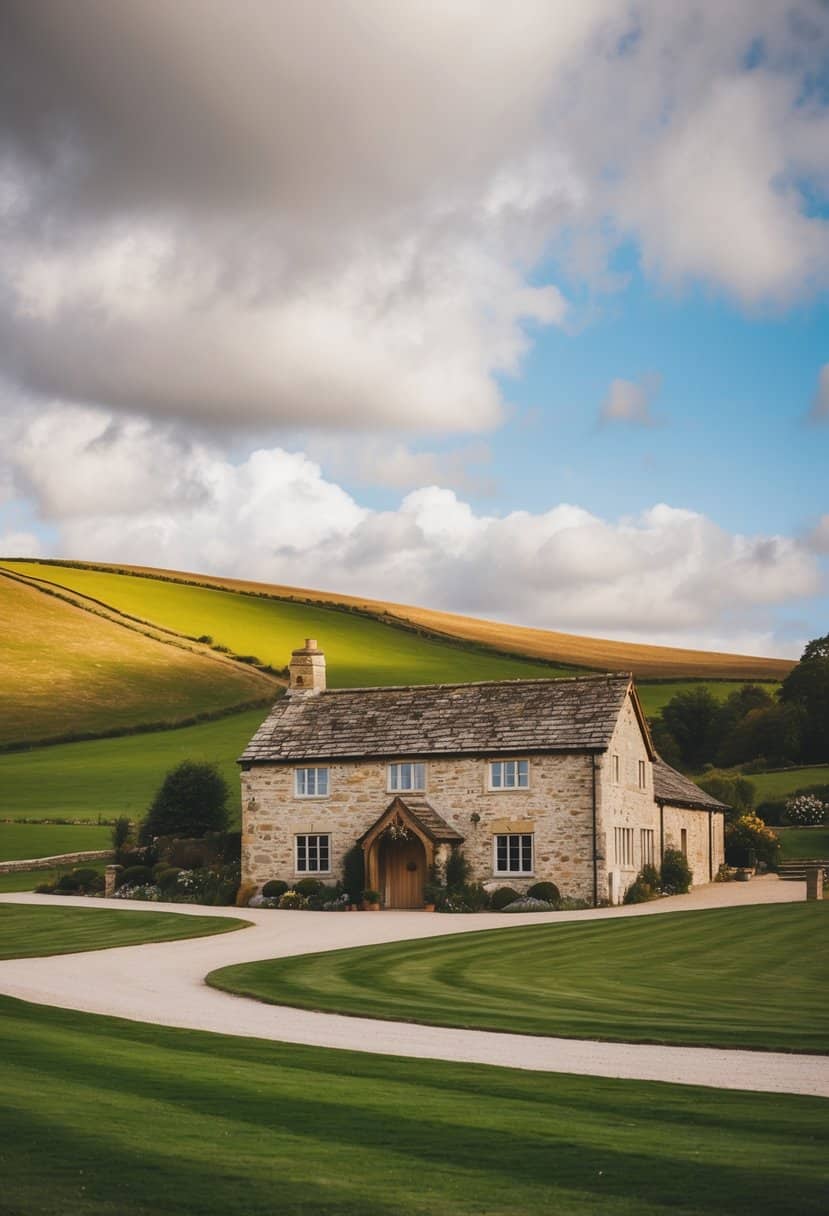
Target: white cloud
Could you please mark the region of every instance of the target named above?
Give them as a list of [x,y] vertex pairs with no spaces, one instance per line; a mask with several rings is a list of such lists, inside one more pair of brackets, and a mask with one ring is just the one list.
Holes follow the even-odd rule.
[[613,380],[600,412],[600,420],[605,423],[622,422],[643,426],[655,426],[655,420],[651,412],[651,405],[659,389],[661,382],[660,377],[652,375],[644,377],[639,383],[621,378]]
[[813,403],[810,418],[816,422],[829,422],[829,362],[821,367],[818,378],[818,384]]
[[[120,427],[90,411],[56,412],[26,426],[16,476],[25,478],[44,518],[56,526],[59,553],[93,559],[190,569],[360,594],[575,632],[708,647],[770,649],[769,610],[820,590],[819,565],[807,548],[783,536],[747,537],[729,534],[701,514],[660,504],[634,518],[603,519],[576,505],[561,504],[539,514],[519,510],[505,516],[479,515],[450,489],[426,486],[409,493],[393,511],[365,509],[302,453],[262,448],[234,465],[214,446],[189,444],[169,433],[155,434],[146,422]],[[129,461],[135,452],[142,453],[131,472]]]
[[806,544],[808,548],[815,552],[822,554],[829,554],[829,513],[822,515],[822,516],[806,538]]
[[773,0],[723,6],[687,0],[556,5],[534,0],[502,5],[409,3],[249,0],[239,13],[223,0],[147,0],[132,6],[97,0],[55,8],[7,0],[8,34],[0,51],[0,75],[10,83],[0,121],[0,196],[5,236],[1,251],[6,287],[0,295],[0,356],[27,391],[134,412],[232,426],[281,425],[478,433],[499,425],[505,404],[497,373],[516,373],[537,327],[565,323],[568,307],[549,269],[557,255],[594,284],[609,284],[608,256],[620,241],[636,240],[648,272],[671,283],[702,282],[753,306],[785,303],[829,281],[829,225],[803,194],[820,201],[828,190],[829,115],[812,84],[829,46],[826,10],[805,1],[794,10]]

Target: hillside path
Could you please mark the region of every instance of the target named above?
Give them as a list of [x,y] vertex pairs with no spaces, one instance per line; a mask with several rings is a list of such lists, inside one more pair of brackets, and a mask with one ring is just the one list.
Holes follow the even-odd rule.
[[[829,1096],[829,1057],[781,1053],[601,1042],[447,1028],[313,1012],[265,1004],[212,989],[203,982],[207,972],[231,964],[345,947],[507,927],[504,914],[438,915],[415,912],[340,914],[201,907],[177,904],[139,904],[140,909],[229,916],[252,921],[252,927],[221,936],[109,949],[89,953],[0,961],[0,992],[23,1000],[150,1023],[292,1043],[410,1057],[485,1064],[534,1070],[701,1085],[719,1088]],[[764,877],[745,884],[715,884],[650,904],[583,912],[510,916],[507,925],[606,919],[729,906],[804,900],[805,884]],[[25,894],[0,895],[0,903],[55,904],[54,897]],[[115,908],[112,900],[63,898],[64,905]]]

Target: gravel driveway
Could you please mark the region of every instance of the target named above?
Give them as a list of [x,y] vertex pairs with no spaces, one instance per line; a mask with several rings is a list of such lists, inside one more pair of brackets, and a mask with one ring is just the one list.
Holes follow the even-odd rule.
[[[714,884],[680,896],[634,907],[535,915],[431,915],[418,912],[345,914],[206,908],[176,904],[139,904],[140,909],[241,917],[252,922],[251,928],[220,936],[49,957],[0,961],[0,992],[23,1000],[158,1024],[302,1044],[411,1057],[490,1064],[536,1070],[703,1085],[719,1088],[829,1096],[829,1057],[601,1042],[444,1028],[318,1013],[269,1005],[217,991],[203,983],[206,973],[229,964],[331,949],[554,920],[558,922],[655,915],[673,911],[804,900],[805,884],[764,877],[747,883]],[[55,897],[26,894],[0,895],[0,902],[55,905]],[[118,903],[101,899],[64,898],[63,905],[115,908]]]

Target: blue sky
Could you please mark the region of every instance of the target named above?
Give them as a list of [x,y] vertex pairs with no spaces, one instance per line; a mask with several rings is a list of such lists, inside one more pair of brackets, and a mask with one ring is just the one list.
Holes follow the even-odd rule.
[[64,20],[11,0],[10,34],[0,51],[7,101],[0,118],[3,293],[0,297],[0,551],[151,564],[340,590],[583,633],[757,653],[797,655],[805,640],[829,629],[829,90],[829,8],[819,0],[587,0],[575,7],[525,0],[485,10],[467,0],[431,7],[416,3],[250,0],[241,22],[224,0],[151,1],[127,8],[91,0]]

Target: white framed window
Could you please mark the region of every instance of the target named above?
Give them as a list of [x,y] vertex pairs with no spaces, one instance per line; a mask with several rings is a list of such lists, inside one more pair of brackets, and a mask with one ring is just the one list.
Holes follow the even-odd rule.
[[616,827],[614,831],[615,859],[617,865],[626,868],[632,868],[634,864],[634,830],[630,828]]
[[309,767],[307,768],[296,768],[295,773],[295,796],[300,797],[327,797],[329,792],[329,770],[325,767]]
[[401,762],[389,764],[388,769],[388,790],[393,791],[424,791],[426,787],[426,764],[421,762]]
[[525,759],[491,761],[488,766],[489,780],[488,784],[490,790],[529,789],[529,760]]
[[655,833],[653,829],[640,829],[640,836],[641,858],[641,865],[654,865]]
[[620,758],[618,754],[612,754],[611,761],[612,780],[614,784],[620,784]]
[[638,762],[638,787],[643,790],[646,788],[646,762],[641,759]]
[[533,835],[529,833],[494,835],[494,874],[533,874]]
[[330,863],[330,834],[300,834],[295,837],[295,872],[304,874],[329,873],[331,868]]

